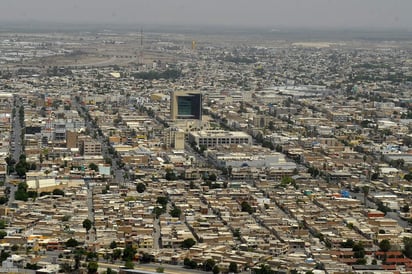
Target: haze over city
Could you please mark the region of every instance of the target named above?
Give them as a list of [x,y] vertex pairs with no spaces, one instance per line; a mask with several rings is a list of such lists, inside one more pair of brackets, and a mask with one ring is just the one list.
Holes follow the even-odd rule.
[[365,0],[361,1],[353,0],[312,0],[308,1],[300,0],[259,0],[255,1],[241,0],[211,0],[207,1],[179,0],[170,1],[162,0],[128,0],[112,1],[108,0],[66,1],[44,0],[3,0],[0,4],[0,20],[12,22],[47,22],[72,23],[136,24],[178,25],[195,26],[203,25],[212,26],[258,27],[281,28],[330,28],[350,29],[354,28],[373,29],[410,29],[412,25],[412,18],[409,13],[412,8],[412,1],[402,0]]

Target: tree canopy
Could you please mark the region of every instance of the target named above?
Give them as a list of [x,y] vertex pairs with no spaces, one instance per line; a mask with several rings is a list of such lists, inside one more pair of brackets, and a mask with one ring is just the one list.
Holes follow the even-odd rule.
[[27,190],[28,186],[27,183],[23,182],[22,182],[18,184],[17,192],[16,190],[15,195],[15,199],[18,200],[27,201],[28,199],[28,195]]
[[390,250],[391,246],[391,244],[389,240],[388,239],[384,239],[379,243],[379,247],[381,251],[386,252]]
[[82,224],[83,228],[87,229],[86,230],[87,233],[91,228],[92,226],[92,221],[88,219],[85,219]]
[[229,272],[238,273],[238,267],[236,263],[235,262],[231,262],[229,265]]
[[136,191],[139,193],[143,193],[146,189],[146,185],[143,183],[139,182],[136,186]]
[[179,218],[181,214],[181,209],[179,207],[173,206],[172,211],[171,209],[169,213],[172,217]]
[[66,241],[65,245],[67,246],[65,247],[75,247],[79,245],[79,243],[76,239],[70,238],[70,239]]
[[196,244],[196,241],[192,238],[189,238],[185,239],[182,243],[181,247],[185,249],[189,249],[190,248]]
[[241,211],[244,212],[248,212],[250,214],[254,212],[254,210],[250,204],[246,201],[243,201],[241,204]]

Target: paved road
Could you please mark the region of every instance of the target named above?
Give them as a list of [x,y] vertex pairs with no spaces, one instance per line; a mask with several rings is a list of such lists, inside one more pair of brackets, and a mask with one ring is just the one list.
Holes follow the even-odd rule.
[[[87,199],[88,215],[88,219],[94,224],[95,220],[94,216],[93,195],[93,187],[88,184],[87,191]],[[97,237],[96,232],[93,225],[92,229],[89,230],[88,235],[88,242],[93,243],[95,242]]]
[[190,156],[194,158],[194,164],[197,166],[204,166],[208,164],[208,159],[202,155],[201,155],[195,151],[193,149],[188,142],[185,142],[185,152]]
[[[387,212],[387,213],[385,216],[385,217],[390,218],[397,221],[400,226],[404,228],[409,227],[410,227],[409,223],[406,221],[400,218],[399,214],[396,212]],[[363,193],[359,192],[360,193],[350,192],[350,194],[352,197],[357,199],[364,203],[364,197]],[[377,204],[372,201],[368,199],[366,199],[366,204],[367,208],[377,209]],[[374,193],[372,192],[368,195],[373,195]]]
[[8,195],[9,195],[8,202],[8,206],[11,206],[12,204],[15,200],[15,193],[17,189],[17,186],[8,182],[4,185],[6,185],[6,187],[8,187],[10,191]]
[[[361,202],[363,205],[365,201],[364,197],[364,194],[361,192],[359,192],[357,193],[349,191],[349,190],[350,189],[345,189],[349,192],[350,196],[356,199],[361,201]],[[377,209],[377,205],[368,199],[366,199],[366,207],[369,208],[373,209]]]
[[109,154],[109,148],[107,143],[104,137],[100,136],[98,133],[98,129],[92,121],[87,119],[88,115],[87,114],[87,110],[85,111],[81,105],[74,99],[72,102],[73,106],[74,105],[81,116],[85,117],[85,124],[91,136],[96,136],[96,140],[100,142],[102,145],[102,153],[103,157],[112,159],[111,169],[113,172],[113,182],[114,182],[120,185],[124,183],[125,183],[125,181],[124,177],[125,171],[121,168],[118,166],[117,162],[118,158],[113,155]]
[[[91,136],[95,136],[97,141],[99,141],[102,145],[102,151],[103,157],[107,157],[112,158],[112,163],[111,167],[114,173],[114,178],[115,182],[119,183],[119,184],[124,182],[124,176],[123,178],[124,171],[118,167],[116,159],[111,156],[108,152],[108,147],[106,142],[103,137],[98,134],[98,129],[96,125],[92,121],[88,119],[87,110],[85,111],[81,105],[75,100],[71,101],[81,116],[85,117],[85,124]],[[94,224],[95,220],[94,216],[93,195],[93,186],[88,183],[87,194],[88,218]],[[90,231],[89,230],[88,237],[88,242],[92,243],[96,241],[97,237],[96,232],[94,225]]]
[[15,144],[11,147],[12,157],[16,162],[17,163],[22,152],[22,145],[21,141],[22,141],[21,137],[22,131],[22,126],[24,126],[20,124],[20,115],[19,108],[23,105],[21,100],[18,97],[15,101],[15,107],[14,105],[15,111],[15,116],[11,119],[13,119],[13,124],[12,122],[13,127],[12,134],[12,144]]
[[153,248],[156,250],[160,249],[162,246],[162,245],[160,241],[161,231],[160,223],[160,219],[155,219],[153,223],[153,229],[154,227],[153,235],[153,239],[154,243]]
[[[19,108],[23,105],[20,98],[16,98],[14,102],[15,115],[12,119],[12,130],[11,141],[10,154],[13,160],[17,163],[22,153],[22,141],[21,137],[22,131],[22,126],[20,123],[20,115]],[[10,175],[6,180],[6,187],[8,187],[10,191],[8,195],[8,205],[11,206],[14,201],[14,196],[17,189],[16,185],[10,184]]]
[[387,217],[397,221],[400,226],[404,228],[409,227],[410,227],[409,222],[404,220],[400,218],[399,214],[396,212],[388,212],[385,217]]

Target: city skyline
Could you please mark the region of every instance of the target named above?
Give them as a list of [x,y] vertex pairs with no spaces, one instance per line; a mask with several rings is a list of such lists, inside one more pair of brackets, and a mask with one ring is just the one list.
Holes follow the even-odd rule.
[[[412,272],[412,254],[412,30],[339,30],[270,28],[205,26],[149,25],[43,23],[22,20],[0,24],[0,236],[0,273],[37,271],[43,273],[133,273],[134,269],[147,273],[287,273]],[[247,4],[240,0],[238,10],[244,11]]]

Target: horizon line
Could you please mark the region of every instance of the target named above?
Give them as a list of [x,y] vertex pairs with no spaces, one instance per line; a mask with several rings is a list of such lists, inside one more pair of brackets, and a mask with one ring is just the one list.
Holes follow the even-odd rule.
[[206,28],[208,29],[219,28],[220,31],[225,30],[265,30],[271,32],[296,31],[338,31],[342,32],[346,31],[361,32],[386,32],[390,31],[407,32],[412,32],[412,28],[400,27],[382,27],[360,26],[342,27],[344,26],[303,26],[259,25],[240,25],[212,23],[208,24],[201,23],[197,24],[171,23],[137,22],[113,22],[93,21],[73,22],[69,21],[47,20],[42,20],[32,19],[23,21],[19,20],[0,20],[1,25],[0,30],[10,27],[21,28],[26,24],[30,24],[27,28],[29,31],[32,27],[50,29],[57,27],[61,27],[65,26],[70,27],[80,27],[84,28],[91,27],[113,27],[117,28],[122,27],[129,30],[133,25],[139,28],[143,27],[152,28],[181,29],[192,30],[190,29]]

